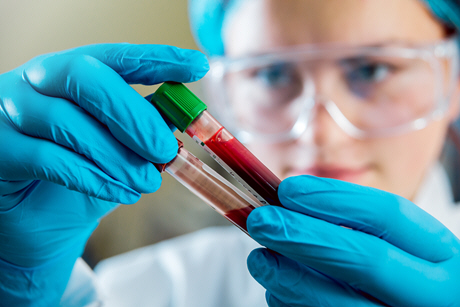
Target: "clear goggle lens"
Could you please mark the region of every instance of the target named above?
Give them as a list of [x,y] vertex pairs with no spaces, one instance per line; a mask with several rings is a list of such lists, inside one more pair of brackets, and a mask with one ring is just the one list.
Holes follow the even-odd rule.
[[385,47],[335,48],[313,48],[268,54],[242,59],[213,61],[210,77],[213,90],[226,100],[220,109],[224,109],[227,117],[234,125],[234,129],[240,132],[242,136],[275,141],[280,141],[296,137],[305,130],[318,107],[323,106],[339,126],[350,135],[359,138],[382,136],[422,128],[432,119],[445,113],[448,105],[448,97],[452,89],[454,80],[458,72],[455,40],[452,39],[433,46],[420,48]]

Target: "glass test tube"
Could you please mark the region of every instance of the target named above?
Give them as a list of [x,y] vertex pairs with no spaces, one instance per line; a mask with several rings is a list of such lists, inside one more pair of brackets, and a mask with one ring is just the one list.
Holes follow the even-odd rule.
[[206,110],[206,105],[181,83],[165,82],[155,93],[152,97],[152,101],[176,126],[180,131],[185,132],[191,137],[205,150],[228,172],[250,192],[255,197],[263,204],[267,204],[281,206],[277,193],[277,190],[281,180],[275,175],[260,161]]
[[179,140],[179,150],[177,156],[170,162],[166,164],[156,165],[161,171],[165,171],[177,180],[228,220],[247,234],[246,220],[250,212],[257,207],[264,206],[257,199],[249,197],[242,192],[208,166],[182,147],[182,144]]

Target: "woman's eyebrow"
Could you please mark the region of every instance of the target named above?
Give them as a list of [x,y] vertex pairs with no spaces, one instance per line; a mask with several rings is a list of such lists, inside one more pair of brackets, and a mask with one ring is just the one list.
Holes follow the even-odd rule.
[[398,38],[388,38],[390,39],[385,39],[380,41],[367,43],[359,44],[358,45],[358,46],[367,47],[371,47],[375,48],[379,47],[394,46],[402,45],[407,46],[415,45],[426,44],[426,42],[421,42],[407,41],[406,39]]

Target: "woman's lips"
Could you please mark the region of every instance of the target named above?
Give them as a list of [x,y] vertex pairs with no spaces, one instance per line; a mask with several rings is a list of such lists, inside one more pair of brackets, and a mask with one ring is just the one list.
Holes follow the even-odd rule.
[[335,166],[326,166],[328,167],[323,166],[319,167],[320,166],[316,166],[302,170],[297,170],[293,172],[293,175],[302,175],[306,174],[321,177],[337,179],[345,181],[354,182],[358,181],[361,177],[365,175],[370,169],[369,167],[360,167],[354,168]]

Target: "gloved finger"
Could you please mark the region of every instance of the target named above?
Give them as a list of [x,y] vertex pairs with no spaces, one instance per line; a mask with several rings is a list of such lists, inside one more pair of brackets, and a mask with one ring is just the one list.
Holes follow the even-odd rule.
[[0,179],[10,181],[33,180],[44,180],[65,186],[69,189],[83,193],[100,199],[127,204],[136,202],[140,197],[139,193],[112,178],[103,172],[93,163],[86,158],[68,149],[47,140],[40,139],[24,135],[13,129],[4,122],[0,120],[0,131],[2,131],[2,136],[0,139]]
[[84,46],[60,52],[60,54],[71,54],[88,55],[97,59],[114,70],[129,84],[137,84],[150,85],[160,83],[165,81],[188,82],[193,82],[199,80],[206,74],[209,69],[209,64],[205,55],[198,50],[182,49],[177,47],[166,45],[157,45],[149,44],[137,45],[125,43],[118,43],[116,44],[99,44]]
[[[266,300],[269,306],[270,307],[293,307],[297,305],[288,305],[284,303],[276,297],[269,292],[267,290],[266,295]],[[300,304],[299,306],[303,307],[307,307],[330,306],[360,306],[359,304],[357,305],[348,305],[344,304],[341,302],[335,302],[335,303],[331,305],[327,304],[322,305],[321,303],[320,305],[314,304],[310,304],[304,303],[306,304]],[[376,303],[376,305],[372,303],[363,305],[362,306],[387,306],[389,305]]]
[[303,306],[379,306],[380,304],[370,301],[358,293],[351,287],[345,283],[337,281],[314,270],[298,262],[275,253],[271,252],[266,249],[261,248],[252,251],[248,258],[247,262],[249,271],[254,278],[269,292],[277,298],[272,301],[273,306],[284,306],[279,304],[278,300],[292,307]]
[[[23,267],[35,267],[57,258],[70,251],[71,247],[82,246],[97,226],[101,217],[117,207],[118,203],[109,202],[94,198],[81,193],[69,191],[66,187],[46,181],[34,181],[27,190],[28,197],[23,197],[20,202],[16,202],[15,206],[9,207],[4,197],[0,203],[0,224],[2,228],[0,235],[0,243],[7,248],[0,249],[0,258]],[[10,242],[21,242],[21,244],[14,244]]]
[[[178,129],[177,128],[164,114],[160,112],[160,114],[167,125],[172,132],[174,132]],[[154,94],[152,93],[145,97],[144,97],[147,101],[151,102],[151,99]]]
[[[446,292],[446,288],[453,283],[448,281],[456,278],[456,274],[460,274],[460,268],[454,266],[458,261],[453,257],[440,263],[433,263],[416,257],[392,245],[386,241],[369,234],[335,225],[322,220],[280,207],[266,206],[253,210],[247,220],[248,233],[259,243],[285,256],[308,266],[335,279],[343,281],[357,289],[393,306],[406,305],[431,306],[438,305],[440,300],[437,293],[458,293],[458,291]],[[427,289],[421,293],[417,293],[417,300],[411,295],[414,289]],[[451,297],[441,299],[449,301]]]
[[6,93],[4,104],[5,110],[15,109],[8,113],[10,121],[25,134],[36,137],[50,140],[60,145],[67,147],[75,152],[85,156],[109,176],[140,193],[154,193],[161,185],[161,175],[153,164],[142,158],[117,141],[104,126],[79,107],[62,98],[56,98],[42,95],[33,90],[27,83],[22,84],[17,84],[16,91],[10,97]]
[[[269,306],[270,307],[293,307],[284,303],[278,299],[268,291],[266,291],[266,295],[265,295],[267,303]],[[305,304],[304,306],[310,306]]]
[[109,67],[92,57],[81,55],[67,55],[63,54],[41,59],[36,59],[24,72],[24,77],[34,89],[44,95],[63,98],[73,101],[105,125],[116,139],[142,157],[155,163],[166,163],[172,160],[177,153],[177,141],[155,107],[147,101],[133,89],[114,71]]
[[278,193],[282,204],[288,209],[315,217],[338,225],[342,225],[381,238],[411,254],[429,261],[437,262],[450,258],[454,252],[448,242],[455,242],[456,238],[445,226],[413,203],[397,195],[371,188],[337,180],[310,176],[298,176],[285,179],[280,185]]

